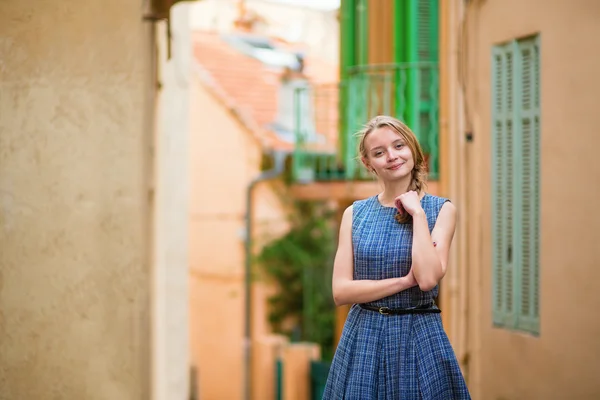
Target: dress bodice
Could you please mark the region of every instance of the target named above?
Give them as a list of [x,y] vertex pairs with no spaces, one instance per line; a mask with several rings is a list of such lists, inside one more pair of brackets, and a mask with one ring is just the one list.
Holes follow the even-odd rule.
[[[363,200],[354,202],[353,207],[352,237],[354,256],[354,280],[362,279],[377,280],[405,276],[409,272],[412,262],[412,250],[413,228],[412,223],[401,224],[395,220],[396,208],[380,205],[377,195]],[[438,296],[438,286],[431,291],[423,292],[416,286],[409,289],[368,304],[376,306],[384,306],[392,308],[404,308],[420,306],[431,302]],[[433,229],[438,215],[443,205],[448,199],[426,194],[421,200],[421,204],[426,214],[430,233]]]

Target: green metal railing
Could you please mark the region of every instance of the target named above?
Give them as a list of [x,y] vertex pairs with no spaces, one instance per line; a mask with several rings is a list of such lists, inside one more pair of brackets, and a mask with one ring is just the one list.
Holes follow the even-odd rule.
[[439,171],[438,66],[435,62],[421,62],[359,66],[350,68],[347,72],[347,78],[338,86],[316,86],[309,89],[301,89],[296,92],[296,142],[293,161],[293,179],[298,182],[341,180],[364,180],[372,178],[360,164],[358,159],[356,134],[368,120],[377,115],[391,115],[403,121],[413,130],[426,154],[430,179],[437,180]]
[[292,160],[292,173],[294,181],[301,182],[337,180],[345,179],[345,170],[342,160],[339,156],[339,87],[336,83],[327,85],[316,85],[309,88],[300,88],[295,91],[295,139],[294,156]]

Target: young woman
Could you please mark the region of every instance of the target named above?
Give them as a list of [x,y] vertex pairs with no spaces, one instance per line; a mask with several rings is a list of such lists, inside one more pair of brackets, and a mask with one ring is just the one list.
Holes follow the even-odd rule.
[[341,223],[338,249],[335,257],[332,286],[334,299],[337,305],[352,304],[329,374],[323,399],[389,400],[402,399],[446,400],[471,399],[454,353],[442,326],[440,312],[434,301],[438,293],[438,283],[445,274],[456,223],[456,209],[449,200],[425,193],[426,166],[422,150],[413,133],[405,124],[392,117],[378,116],[371,120],[360,133],[359,153],[366,168],[376,175],[383,186],[381,193],[368,199],[357,201],[344,212]]

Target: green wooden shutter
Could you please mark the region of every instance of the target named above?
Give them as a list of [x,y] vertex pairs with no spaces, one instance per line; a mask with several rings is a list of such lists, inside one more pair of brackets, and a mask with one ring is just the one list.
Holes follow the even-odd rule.
[[492,223],[493,260],[492,283],[492,290],[493,296],[492,300],[493,320],[494,324],[501,325],[504,320],[504,309],[503,292],[504,288],[503,267],[503,257],[505,238],[504,216],[502,198],[506,197],[505,190],[505,175],[503,170],[505,142],[504,128],[506,123],[503,116],[505,93],[505,72],[503,51],[495,46],[492,53],[492,145],[493,149],[492,154],[492,212],[493,216]]
[[356,61],[355,65],[365,65],[369,63],[368,50],[369,37],[368,14],[368,0],[354,0],[355,4],[354,12],[355,12],[356,29],[355,31],[356,35],[355,42],[357,50],[356,55]]
[[512,264],[513,256],[513,222],[512,218],[513,208],[513,129],[512,112],[514,108],[512,104],[513,84],[512,77],[513,67],[513,54],[511,49],[503,47],[494,47],[492,57],[492,95],[493,107],[492,111],[493,161],[492,171],[493,175],[493,300],[493,320],[495,324],[504,326],[511,325],[514,318],[513,309],[514,277]]
[[521,246],[518,263],[520,269],[519,306],[516,328],[534,333],[539,333],[539,184],[539,49],[535,38],[518,42],[519,51],[520,77],[520,95],[519,102],[521,131],[520,140],[521,159],[520,190],[520,230],[522,234]]
[[516,228],[519,220],[518,214],[519,192],[515,187],[515,183],[518,179],[520,172],[519,143],[518,138],[520,134],[518,119],[519,107],[515,105],[519,92],[519,81],[514,78],[518,75],[520,66],[515,60],[517,52],[514,42],[505,47],[505,51],[507,71],[507,96],[506,100],[507,106],[506,118],[507,122],[506,137],[507,144],[505,172],[507,176],[506,189],[506,198],[502,200],[506,205],[505,213],[506,223],[506,235],[507,239],[504,262],[504,275],[506,282],[504,289],[505,303],[505,314],[504,326],[514,327],[516,323],[516,316],[517,300],[515,296],[518,292],[519,276],[516,266],[519,255],[521,238],[520,233]]
[[493,209],[492,233],[493,241],[492,301],[493,321],[496,325],[535,333],[539,332],[539,136],[540,117],[539,109],[539,46],[536,38],[520,41],[514,41],[506,45],[494,47],[492,53],[492,129],[493,163],[492,167],[493,183],[492,203]]
[[[402,61],[412,63],[419,63],[419,67],[408,69],[407,100],[406,120],[408,124],[414,131],[421,143],[425,152],[429,154],[432,143],[431,136],[431,130],[435,128],[437,133],[437,121],[431,121],[430,111],[434,108],[432,102],[437,102],[438,94],[437,70],[430,65],[438,62],[438,0],[411,0],[406,3],[407,31],[404,36],[407,40],[406,49],[406,58]],[[434,143],[437,147],[437,137]]]
[[503,319],[502,310],[503,306],[502,295],[503,286],[502,267],[503,231],[503,221],[502,204],[499,199],[503,197],[504,182],[503,184],[504,173],[502,175],[503,151],[504,145],[502,132],[504,124],[501,118],[502,108],[502,102],[504,91],[502,82],[503,70],[503,61],[502,52],[495,46],[492,51],[492,70],[491,74],[492,78],[492,126],[491,130],[492,136],[492,246],[492,310],[494,324],[501,324]]
[[438,16],[439,0],[395,0],[394,7],[395,19],[394,62],[405,65],[395,78],[398,85],[395,101],[397,111],[396,116],[404,121],[411,127],[429,158],[430,177],[436,180],[439,166],[438,157],[438,88],[439,84],[437,63],[439,58],[439,20]]
[[340,19],[340,73],[341,81],[339,97],[339,107],[338,112],[341,117],[339,120],[340,124],[340,132],[339,143],[343,165],[347,165],[352,162],[347,155],[354,151],[348,132],[353,128],[349,124],[346,114],[350,105],[351,98],[347,84],[349,68],[355,65],[356,54],[355,37],[355,9],[354,0],[346,0],[341,2],[340,7],[341,18]]
[[420,72],[418,90],[419,102],[418,119],[416,125],[424,152],[428,155],[430,176],[435,180],[439,168],[438,153],[438,131],[439,127],[437,109],[439,94],[438,70],[437,65],[439,55],[438,34],[439,36],[438,0],[419,0],[417,7],[417,61],[431,63],[416,70]]
[[368,64],[368,0],[345,0],[341,2],[340,9],[342,17],[340,23],[341,57],[340,74],[342,81],[340,88],[340,106],[339,110],[340,120],[340,138],[341,160],[345,168],[345,175],[347,179],[354,179],[357,171],[363,171],[362,167],[357,169],[355,141],[353,137],[354,133],[359,130],[368,117],[364,109],[364,98],[361,94],[364,89],[363,80],[350,79],[349,69],[358,65]]

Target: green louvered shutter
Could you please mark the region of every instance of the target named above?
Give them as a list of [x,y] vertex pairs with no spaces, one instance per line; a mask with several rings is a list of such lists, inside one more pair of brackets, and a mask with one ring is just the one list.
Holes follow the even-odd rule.
[[438,91],[438,79],[437,64],[439,57],[438,39],[439,31],[438,12],[439,0],[413,0],[405,2],[407,20],[404,36],[408,42],[402,47],[406,50],[405,58],[401,62],[419,63],[419,67],[407,69],[406,121],[415,133],[421,144],[425,153],[430,156],[429,166],[431,171],[438,173],[438,117],[437,113]]
[[523,330],[535,333],[539,333],[539,182],[539,52],[536,39],[530,39],[518,43],[520,70],[520,96],[519,96],[521,132],[519,143],[521,152],[520,196],[521,200],[520,209],[520,229],[522,236],[519,261],[520,271],[519,303],[520,307],[517,317],[517,329]]
[[505,197],[505,177],[503,171],[505,140],[504,129],[506,122],[503,116],[505,93],[504,77],[505,73],[503,51],[494,46],[492,56],[492,147],[492,173],[493,177],[492,192],[492,227],[493,257],[492,288],[493,296],[492,300],[493,322],[497,325],[502,325],[504,320],[504,311],[503,290],[504,285],[503,270],[503,254],[505,246],[505,231],[503,215],[503,204],[500,200]]
[[369,25],[368,27],[369,0],[343,0],[340,6],[341,17],[340,26],[341,53],[340,58],[340,74],[342,81],[340,88],[339,116],[342,116],[340,120],[340,138],[341,160],[345,168],[345,178],[350,179],[355,179],[359,173],[366,172],[364,168],[360,168],[356,161],[356,146],[353,136],[371,116],[367,114],[365,95],[368,81],[356,75],[351,76],[349,71],[352,67],[368,64]]
[[539,334],[539,175],[539,146],[540,124],[539,89],[539,51],[538,38],[514,41],[506,45],[494,47],[492,53],[492,100],[493,192],[492,197],[493,205],[493,269],[492,273],[493,295],[493,321],[495,325]]
[[515,268],[520,246],[520,233],[516,229],[519,219],[516,213],[518,209],[519,192],[515,187],[515,182],[519,175],[519,142],[515,139],[520,135],[518,120],[519,109],[515,100],[519,93],[519,81],[514,78],[521,66],[515,60],[517,52],[513,45],[505,46],[506,73],[507,89],[506,102],[507,106],[505,115],[507,126],[505,133],[506,139],[505,173],[507,177],[506,182],[506,197],[500,200],[506,204],[504,217],[506,221],[506,247],[504,251],[503,272],[505,282],[504,286],[505,314],[504,325],[513,328],[516,323],[516,303],[515,294],[518,293],[519,279],[518,272]]
[[356,27],[355,31],[356,37],[355,35],[356,56],[355,65],[363,65],[368,64],[369,55],[369,51],[368,47],[369,39],[368,10],[369,0],[353,0],[355,6],[354,10]]
[[429,164],[430,176],[435,180],[439,168],[438,153],[438,122],[437,105],[439,97],[439,88],[437,63],[439,58],[438,31],[438,6],[439,0],[419,0],[417,11],[417,27],[418,31],[417,44],[418,61],[433,63],[429,66],[420,69],[419,86],[419,94],[420,100],[419,105],[417,127],[424,152],[429,156]]
[[514,318],[513,296],[514,292],[513,255],[513,182],[513,122],[512,118],[513,106],[512,102],[513,88],[512,74],[513,70],[513,51],[504,47],[494,47],[493,52],[492,66],[493,82],[492,88],[493,94],[493,125],[492,129],[493,139],[493,235],[493,320],[495,324],[503,326],[512,325]]

